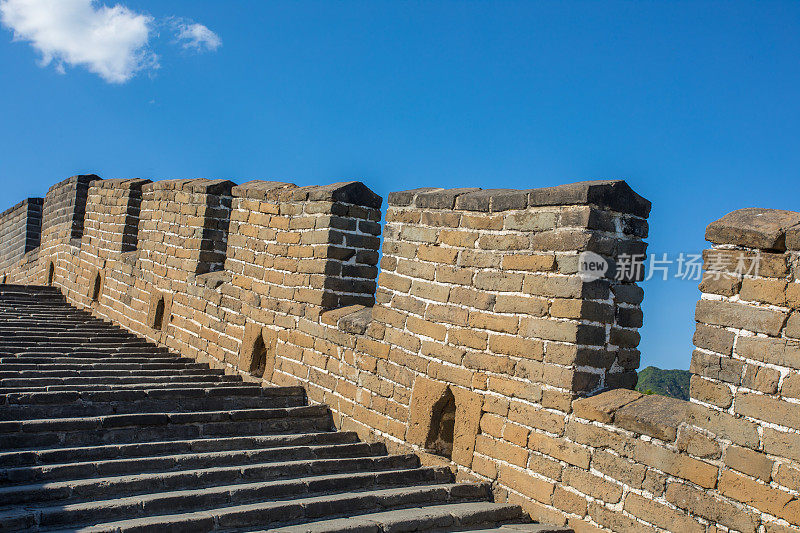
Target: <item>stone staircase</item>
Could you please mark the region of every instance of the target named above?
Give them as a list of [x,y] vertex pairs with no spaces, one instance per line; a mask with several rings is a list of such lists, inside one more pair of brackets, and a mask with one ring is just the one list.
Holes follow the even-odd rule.
[[69,305],[57,289],[45,287],[0,285],[0,531],[216,531],[351,532],[366,533],[416,531],[568,531],[529,523],[518,506],[492,504],[488,484],[455,483],[449,468],[422,466],[416,455],[388,455],[382,444],[360,442],[354,433],[335,431],[326,405],[308,405],[301,387],[260,387],[177,355]]

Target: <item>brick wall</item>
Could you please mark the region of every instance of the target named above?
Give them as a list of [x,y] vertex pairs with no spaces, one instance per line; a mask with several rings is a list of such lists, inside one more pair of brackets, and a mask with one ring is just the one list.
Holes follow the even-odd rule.
[[[660,531],[784,533],[800,526],[800,463],[794,380],[800,366],[794,358],[796,262],[798,214],[769,212],[743,218],[735,214],[710,226],[708,237],[723,254],[741,251],[768,257],[767,268],[723,283],[708,276],[729,269],[724,260],[709,260],[698,307],[691,403],[634,392],[641,296],[637,274],[615,277],[624,257],[644,253],[649,204],[621,181],[589,182],[532,190],[427,189],[390,194],[380,271],[377,266],[381,199],[357,181],[310,188],[284,183],[181,180],[154,183],[115,180],[90,184],[81,241],[74,239],[74,217],[58,215],[51,235],[8,273],[15,282],[44,282],[49,263],[58,265],[54,283],[75,303],[183,354],[255,381],[303,385],[312,401],[330,404],[337,426],[386,443],[393,450],[418,452],[426,462],[450,463],[460,478],[492,480],[496,498],[520,503],[536,518],[586,531]],[[589,251],[602,257],[611,267],[600,280],[581,276],[578,263]],[[82,179],[63,182],[47,194],[53,206],[62,198],[79,200]]]
[[7,270],[20,260],[25,254],[38,247],[40,243],[43,198],[29,198],[0,213],[0,234],[3,238],[0,248],[0,280]]

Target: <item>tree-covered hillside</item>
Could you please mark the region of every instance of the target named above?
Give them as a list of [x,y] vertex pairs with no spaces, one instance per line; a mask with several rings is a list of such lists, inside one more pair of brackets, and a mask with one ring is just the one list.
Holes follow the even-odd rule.
[[649,366],[639,372],[639,375],[636,390],[645,393],[659,394],[685,400],[689,400],[689,385],[691,373],[686,370],[681,370],[677,369],[667,370]]

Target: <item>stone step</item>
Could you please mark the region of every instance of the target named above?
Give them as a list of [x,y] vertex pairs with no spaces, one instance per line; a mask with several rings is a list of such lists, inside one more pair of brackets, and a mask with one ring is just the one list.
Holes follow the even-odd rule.
[[315,446],[338,444],[350,444],[358,442],[357,433],[341,431],[296,434],[253,436],[219,437],[215,438],[150,442],[79,447],[42,448],[0,452],[0,468],[9,468],[22,466],[49,465],[60,463],[82,462],[182,454],[254,449],[265,449],[274,447]]
[[30,392],[6,393],[0,397],[0,404],[15,405],[40,405],[53,404],[66,405],[74,403],[86,404],[104,402],[129,402],[168,399],[172,401],[179,401],[184,399],[225,398],[240,396],[248,396],[268,398],[297,397],[306,397],[303,387],[279,387],[275,386],[261,387],[256,384],[229,382],[223,391],[219,387],[223,384],[215,384],[212,388],[201,385],[183,387],[135,388],[120,388],[109,390],[44,391]]
[[507,524],[499,527],[487,529],[467,530],[476,533],[518,533],[522,532],[527,533],[575,533],[572,528],[564,526],[556,526],[538,523],[531,523],[527,524],[522,523],[518,524]]
[[[65,418],[106,416],[118,414],[151,413],[168,411],[179,412],[187,412],[207,410],[226,411],[247,409],[297,407],[305,405],[305,398],[303,394],[277,395],[270,397],[265,395],[243,396],[215,396],[187,397],[181,398],[174,394],[160,399],[122,399],[118,401],[101,401],[97,402],[78,400],[67,403],[44,404],[38,405],[7,403],[0,411],[0,421],[41,419],[46,418]],[[159,392],[169,393],[174,391],[168,389]]]
[[[299,478],[321,476],[354,476],[358,474],[397,471],[402,471],[412,478],[411,485],[422,482],[452,482],[452,473],[441,468],[419,467],[410,461],[400,462],[395,457],[386,456],[382,457],[341,459],[323,459],[303,462],[254,464],[241,467],[219,467],[171,472],[160,472],[98,478],[70,480],[0,488],[4,501],[0,515],[22,504],[27,508],[35,506],[49,506],[56,502],[60,505],[121,498],[137,495],[152,495],[172,491],[210,489],[225,485],[273,482],[292,482]],[[431,474],[438,469],[438,474]]]
[[[316,521],[268,530],[275,533],[391,533],[433,531],[471,531],[511,533],[520,532],[545,533],[565,533],[570,530],[560,528],[552,529],[536,529],[543,527],[538,524],[522,523],[496,527],[501,523],[511,520],[522,520],[526,518],[519,507],[515,505],[501,505],[485,502],[467,502],[444,505],[431,505],[371,513],[353,514],[343,518]],[[251,531],[265,532],[265,529]]]
[[108,376],[86,377],[61,377],[37,378],[33,377],[21,378],[6,378],[0,379],[0,389],[16,387],[33,386],[78,385],[105,384],[148,383],[202,382],[227,381],[234,381],[241,382],[241,376],[217,374],[210,373],[198,375],[154,376]]
[[35,358],[39,361],[34,361],[17,358],[0,358],[0,371],[9,372],[40,371],[44,372],[55,371],[89,371],[93,370],[108,371],[155,370],[188,369],[208,369],[208,365],[189,361],[178,361],[174,359],[163,358],[159,361],[154,358],[146,358],[136,357],[123,360],[109,359],[100,360],[69,358],[61,358],[57,360],[46,360],[42,358]]
[[134,426],[144,427],[151,426],[162,426],[174,424],[202,424],[232,421],[316,417],[329,415],[329,407],[322,405],[311,405],[302,407],[249,409],[226,411],[199,411],[186,413],[176,412],[167,412],[140,414],[128,414],[97,417],[78,417],[55,420],[47,419],[40,419],[0,422],[0,434],[48,432],[99,431],[107,429]]
[[281,434],[311,431],[326,431],[332,428],[331,416],[326,406],[311,406],[280,409],[269,409],[222,412],[130,414],[80,419],[66,419],[0,422],[0,449],[32,448],[58,446],[78,446],[180,439],[189,439],[222,436]]
[[200,388],[224,389],[226,394],[229,388],[234,391],[245,389],[259,388],[258,384],[250,384],[244,383],[240,380],[221,381],[214,379],[210,380],[176,381],[172,382],[140,382],[121,384],[112,384],[96,383],[84,385],[61,385],[33,386],[0,387],[0,395],[19,393],[50,392],[91,392],[114,391],[145,390],[154,390],[158,389],[175,390],[186,388]]
[[[323,494],[335,498],[339,492],[346,494],[350,491],[360,491],[360,498],[369,498],[370,489],[379,491],[403,485],[405,490],[411,492],[419,491],[427,492],[438,483],[442,483],[441,493],[454,490],[457,485],[444,483],[452,476],[448,469],[424,469],[369,472],[353,472],[296,478],[287,480],[241,483],[205,487],[201,489],[189,489],[140,494],[117,498],[110,498],[78,503],[64,503],[55,506],[37,507],[26,510],[41,528],[48,528],[92,524],[107,520],[122,520],[174,512],[194,512],[221,506],[239,506],[277,500],[289,504],[292,500],[318,497]],[[474,499],[486,496],[486,488],[479,485],[463,485],[459,488],[462,493],[461,498]],[[0,525],[4,524],[4,515],[0,511]]]
[[186,487],[230,483],[240,480],[248,481],[286,478],[312,474],[370,471],[398,468],[419,468],[419,462],[414,455],[386,456],[384,445],[364,443],[351,443],[320,446],[302,446],[295,448],[267,448],[263,450],[237,450],[106,461],[95,463],[73,463],[50,465],[43,467],[22,467],[1,471],[0,475],[5,476],[0,492],[0,505],[10,505],[75,497],[90,497],[162,490],[173,490]]
[[189,358],[181,358],[176,356],[152,355],[139,354],[135,355],[119,354],[113,354],[113,356],[106,356],[98,353],[96,357],[71,357],[35,356],[23,355],[0,357],[0,365],[12,364],[41,366],[42,365],[113,365],[162,364],[187,365],[207,368],[208,366],[202,363],[197,363]]
[[[336,517],[361,511],[383,511],[423,505],[476,502],[489,497],[488,485],[459,483],[455,484],[439,484],[335,493],[288,499],[278,499],[231,505],[218,504],[199,511],[165,514],[155,514],[93,525],[81,530],[89,532],[139,532],[188,531],[197,532],[260,528]],[[10,531],[39,526],[45,529],[51,529],[47,525],[31,521],[44,516],[31,513],[25,515],[10,516],[2,523]],[[156,500],[151,506],[151,513],[170,512],[169,507],[163,506]],[[68,505],[58,510],[65,514],[73,511]],[[134,509],[139,503],[135,499],[129,503]],[[147,511],[143,507],[139,512],[144,515]]]
[[182,368],[114,370],[93,369],[77,370],[68,369],[60,370],[29,370],[9,371],[0,366],[0,382],[6,379],[29,379],[87,377],[140,377],[145,378],[167,376],[220,376],[225,374],[224,370],[204,368]]
[[71,308],[57,290],[0,286],[0,530],[183,531],[252,531],[306,524],[292,531],[417,531],[496,530],[509,521],[523,522],[519,507],[492,504],[488,484],[454,483],[449,467],[421,467],[417,455],[388,455],[384,444],[360,442],[355,432],[334,432],[330,410],[324,405],[309,406],[301,387],[266,387],[182,357],[83,311]]

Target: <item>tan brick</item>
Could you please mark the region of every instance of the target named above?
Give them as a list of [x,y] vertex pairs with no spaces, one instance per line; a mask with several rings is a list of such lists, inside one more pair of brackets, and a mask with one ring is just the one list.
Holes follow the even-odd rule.
[[722,450],[720,444],[695,430],[683,425],[678,431],[678,435],[676,443],[679,450],[693,456],[703,459],[719,459],[722,455]]
[[408,277],[429,280],[433,280],[435,276],[435,269],[434,265],[411,260],[398,260],[397,271],[398,273]]
[[638,464],[622,457],[617,456],[604,451],[597,451],[593,454],[592,461],[592,468],[624,484],[634,488],[641,488],[645,477],[645,473],[646,469],[644,465]]
[[558,212],[554,211],[528,210],[511,213],[505,217],[505,229],[521,231],[543,231],[556,227],[558,216]]
[[681,483],[668,483],[665,496],[668,501],[678,507],[689,511],[713,522],[719,523],[744,533],[755,533],[758,521],[755,517],[726,501],[719,499],[706,491]]
[[590,502],[588,512],[592,519],[609,530],[616,532],[637,533],[656,533],[657,530],[642,523],[632,519],[615,510],[610,510],[595,502]]
[[447,331],[445,327],[439,324],[435,324],[428,321],[411,316],[408,316],[406,323],[407,327],[411,332],[429,337],[440,341],[444,341]]
[[526,275],[523,284],[523,292],[536,295],[550,298],[554,297],[565,298],[581,298],[583,291],[583,283],[579,277],[575,276],[558,276],[536,275]]
[[569,513],[577,515],[582,517],[586,515],[587,509],[587,503],[586,499],[576,494],[566,490],[560,486],[556,486],[553,496],[553,505],[559,509]]
[[462,364],[467,368],[489,372],[498,373],[506,375],[511,374],[514,368],[514,362],[507,357],[494,355],[485,352],[469,351],[464,356]]
[[466,228],[472,229],[489,230],[499,230],[503,228],[503,216],[472,215],[464,214],[461,220],[461,225]]
[[697,304],[695,315],[695,320],[706,324],[738,328],[758,333],[763,333],[774,336],[779,334],[788,316],[786,312],[739,303],[711,300],[700,300]]
[[699,286],[699,290],[704,293],[716,294],[726,296],[732,296],[738,293],[741,285],[741,281],[739,277],[724,275],[712,272],[707,272],[704,276]]
[[564,391],[553,389],[545,389],[542,391],[541,400],[542,406],[546,408],[556,409],[563,412],[568,413],[571,411],[571,405],[576,396],[576,393],[569,391]]
[[423,211],[421,214],[421,221],[422,225],[448,227],[458,227],[460,223],[461,215],[460,213],[445,211],[440,211]]
[[691,404],[690,408],[687,413],[687,417],[686,422],[708,430],[717,435],[725,435],[725,438],[739,445],[751,448],[756,448],[759,443],[759,436],[756,424],[752,422],[739,418],[737,418],[727,413],[711,410],[703,406]]
[[451,287],[450,290],[449,302],[457,305],[461,305],[483,310],[490,310],[494,304],[495,300],[495,295],[469,288],[463,287]]
[[459,259],[459,265],[463,267],[488,268],[499,268],[501,263],[501,256],[496,253],[468,249],[461,252]]
[[480,234],[476,232],[472,232],[453,230],[442,230],[439,234],[437,242],[451,246],[465,248],[474,248]]
[[480,433],[477,437],[475,451],[480,454],[484,455],[510,463],[523,469],[527,463],[528,457],[528,451],[524,448],[516,446],[501,439],[494,439]]
[[563,415],[559,415],[539,408],[534,406],[516,401],[512,401],[509,406],[508,416],[511,421],[555,434],[562,434],[565,422]]
[[796,461],[800,461],[800,434],[774,430],[770,428],[764,428],[763,433],[763,447],[765,452],[769,454],[790,459]]
[[527,446],[528,438],[530,431],[529,429],[523,426],[504,421],[504,426],[502,432],[503,439],[515,445],[523,447]]
[[435,228],[419,227],[421,226],[404,225],[400,231],[400,238],[405,241],[420,242],[433,243],[437,241],[437,236],[438,230]]
[[[760,252],[757,257],[753,252],[738,250],[711,249],[703,251],[704,265],[704,270],[714,270],[724,272],[735,272],[738,266],[744,273],[748,272],[751,267],[757,267],[757,275],[768,277],[783,277],[788,273],[787,256],[782,254]],[[743,267],[739,266],[740,260]]]
[[462,326],[466,326],[468,319],[468,312],[466,309],[452,305],[439,305],[430,303],[427,307],[425,314],[425,318],[434,323],[444,323]]
[[420,260],[438,263],[442,263],[451,265],[455,264],[458,253],[457,249],[440,247],[438,246],[420,245],[417,249],[417,256]]
[[733,395],[730,389],[727,385],[705,379],[697,375],[692,375],[690,382],[690,394],[692,398],[726,409],[730,406],[733,400]]
[[574,488],[581,492],[590,496],[611,504],[619,502],[622,496],[622,487],[605,479],[581,469],[569,467],[564,470],[562,478],[564,484]]
[[630,493],[625,497],[624,510],[637,517],[662,528],[672,531],[678,531],[690,533],[705,533],[706,527],[683,513],[672,508],[634,493]]
[[468,286],[472,284],[472,280],[475,273],[474,269],[442,265],[437,266],[435,275],[438,282],[462,285]]
[[759,278],[745,278],[742,282],[742,287],[740,293],[741,299],[747,301],[753,301],[780,306],[786,306],[786,296],[787,282],[782,280]]
[[534,477],[522,470],[520,470],[501,464],[498,469],[499,471],[498,481],[502,484],[532,499],[542,503],[551,504],[553,494],[555,487],[554,483],[542,480]]
[[411,279],[395,275],[386,271],[382,271],[379,278],[379,285],[384,288],[396,291],[403,293],[407,293],[411,287]]
[[[795,310],[800,309],[800,279],[796,279],[795,282],[791,283],[787,286],[786,297],[787,302],[787,306]],[[798,278],[797,274],[795,274],[795,278]]]
[[778,384],[780,380],[780,372],[775,369],[767,367],[751,365],[746,365],[744,375],[742,379],[742,386],[769,394],[775,394],[778,389]]
[[486,290],[500,292],[519,292],[522,288],[523,278],[522,274],[506,272],[480,271],[475,275],[475,288]]
[[778,465],[778,467],[773,478],[776,483],[788,488],[793,488],[800,487],[800,469],[796,468],[784,463]]
[[538,432],[532,432],[529,437],[528,446],[531,449],[578,467],[588,469],[591,458],[590,453],[588,449],[560,438],[554,438]]
[[496,464],[493,460],[482,457],[476,454],[473,459],[472,470],[478,474],[493,480],[496,479],[498,474]]
[[562,299],[558,298],[553,300],[550,309],[550,316],[558,318],[585,319],[595,322],[600,322],[611,323],[614,319],[614,315],[613,308],[607,304],[579,299]]
[[795,404],[784,401],[764,395],[751,393],[744,393],[736,396],[734,407],[736,413],[780,425],[790,427],[796,429],[800,429],[800,411]]
[[547,314],[549,303],[546,299],[534,297],[498,294],[494,306],[494,311],[504,313],[517,313],[540,317]]
[[659,445],[638,441],[633,445],[633,459],[680,478],[686,479],[706,488],[712,488],[716,486],[718,470],[716,466],[688,457],[682,456]]
[[601,345],[605,343],[606,333],[603,327],[580,323],[576,321],[555,321],[547,318],[523,317],[521,323],[521,331],[525,336],[555,341],[583,344]]
[[784,376],[783,382],[781,386],[781,395],[785,397],[796,398],[800,398],[800,374],[794,373]]
[[492,334],[489,338],[489,349],[495,353],[510,355],[541,361],[543,357],[543,342],[533,339],[526,339],[521,337],[510,335],[500,335]]
[[800,343],[796,341],[774,338],[754,337],[738,337],[735,350],[737,354],[745,358],[792,368],[800,368]]
[[555,254],[511,254],[503,256],[502,263],[502,269],[522,271],[529,271],[542,272],[554,270],[556,265]]
[[[797,505],[798,501],[789,493],[776,489],[730,471],[723,471],[720,477],[719,490],[722,494],[752,506],[759,510],[788,520],[795,525],[800,525],[800,509]],[[794,500],[794,505],[789,504]]]
[[521,250],[530,248],[530,239],[528,236],[509,234],[500,234],[498,235],[483,235],[478,240],[478,244],[481,249],[488,250]]
[[738,471],[758,478],[766,482],[770,480],[774,463],[763,454],[749,449],[731,445],[726,448],[724,456],[724,464]]
[[484,332],[467,329],[452,328],[448,330],[448,342],[454,344],[478,350],[482,350],[486,349],[487,345],[488,334]]
[[790,316],[787,322],[784,332],[787,337],[791,337],[796,339],[800,338],[800,311],[794,310]]
[[473,311],[469,315],[469,325],[476,328],[489,330],[499,332],[516,334],[518,330],[519,323],[519,319],[515,317],[503,316]]

